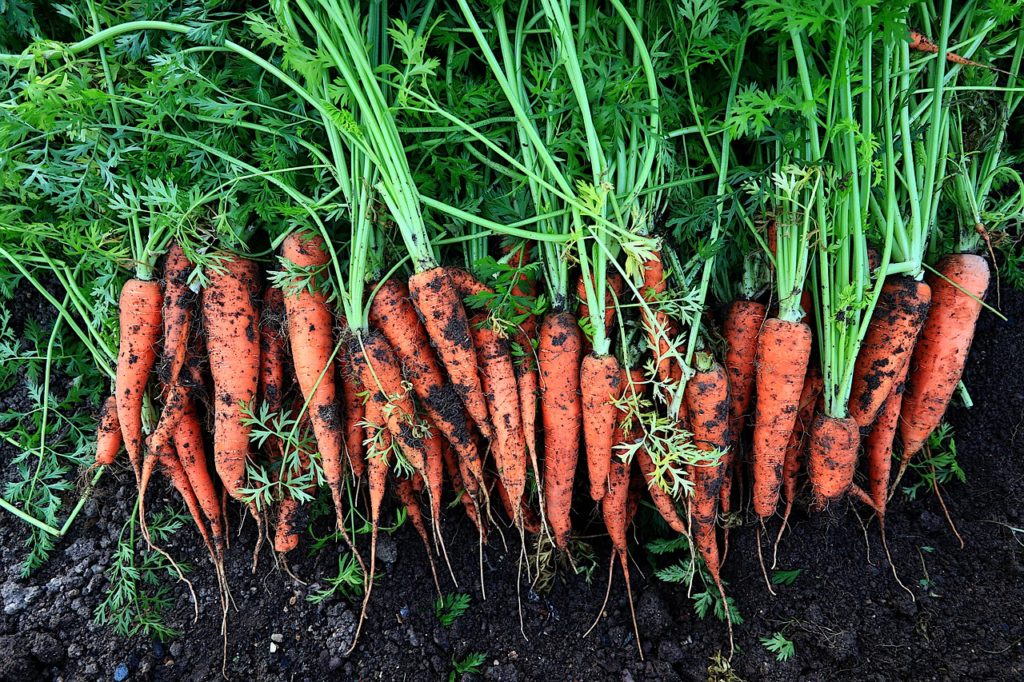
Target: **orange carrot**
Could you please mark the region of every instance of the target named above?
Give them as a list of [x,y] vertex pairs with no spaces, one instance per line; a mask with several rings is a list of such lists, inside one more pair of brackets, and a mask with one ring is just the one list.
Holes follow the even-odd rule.
[[[610,334],[611,329],[615,319],[615,309],[614,302],[623,296],[625,285],[623,278],[615,269],[607,274],[607,284],[605,292],[605,301],[604,324],[606,335]],[[586,292],[582,273],[577,281],[577,297],[579,301],[577,312],[577,319],[581,321],[588,321],[590,316],[589,306],[586,301]],[[583,341],[584,355],[589,354],[592,348],[589,339],[584,335]],[[589,321],[592,325],[594,321]]]
[[[494,433],[492,448],[499,476],[510,499],[511,509],[516,511],[520,508],[526,484],[526,449],[520,412],[520,405],[513,364],[507,340],[500,337],[496,330],[487,324],[487,315],[480,314],[471,319],[473,342],[477,352],[478,365]],[[517,527],[521,527],[522,520],[517,515],[514,520]]]
[[811,365],[808,370],[799,401],[796,421],[786,451],[783,470],[783,485],[782,489],[785,506],[782,523],[779,534],[780,537],[788,522],[796,497],[799,472],[803,464],[806,448],[806,435],[812,426],[815,410],[823,389],[823,380],[815,365]]
[[137,484],[141,484],[142,450],[143,443],[142,428],[142,412],[144,393],[157,358],[155,349],[162,331],[161,320],[162,294],[158,282],[130,279],[123,286],[119,301],[119,315],[120,333],[114,393],[117,401],[117,417],[122,431],[123,441],[136,476]]
[[670,379],[670,343],[671,325],[669,316],[658,307],[658,300],[668,287],[660,252],[653,252],[652,257],[643,263],[643,288],[640,293],[648,306],[653,308],[653,315],[645,308],[640,308],[652,350],[656,348],[657,374],[662,383]]
[[497,490],[499,499],[509,519],[515,524],[522,523],[524,531],[534,534],[540,532],[540,522],[533,510],[528,505],[525,497],[522,497],[518,510],[514,509],[508,492],[506,488],[499,477],[494,480],[494,485]]
[[906,277],[891,277],[886,280],[859,352],[855,366],[848,411],[862,429],[872,423],[900,375],[904,374],[918,336],[927,317],[931,299],[931,289],[925,282]]
[[[913,51],[918,51],[933,54],[938,54],[939,50],[939,46],[934,42],[919,32],[911,30],[909,33],[910,39],[909,49]],[[946,52],[946,60],[951,63],[960,65],[987,68],[991,69],[993,68],[968,59],[962,56],[952,52]]]
[[94,466],[108,466],[113,464],[120,449],[123,441],[122,434],[117,414],[116,396],[111,395],[102,404],[98,421],[96,454]]
[[444,440],[436,426],[426,417],[429,433],[423,438],[423,445],[426,458],[426,483],[429,488],[428,498],[430,503],[432,520],[435,525],[440,523],[441,501],[443,490],[443,477],[444,465],[443,456]]
[[539,395],[538,374],[535,352],[532,343],[532,336],[528,336],[524,330],[520,329],[516,335],[515,340],[522,350],[522,355],[514,359],[514,368],[517,387],[524,438],[536,480],[541,481],[541,474],[538,463],[536,422],[538,395]]
[[[341,420],[338,411],[333,357],[335,345],[333,334],[334,317],[328,306],[325,294],[315,284],[298,291],[288,291],[284,297],[288,332],[296,380],[302,393],[319,450],[325,478],[333,499],[338,527],[344,534],[344,467]],[[312,233],[297,231],[288,235],[281,246],[281,259],[307,271],[326,266],[329,261],[322,238]]]
[[483,469],[480,455],[470,435],[470,425],[454,385],[446,379],[430,346],[428,335],[411,302],[409,291],[399,279],[391,279],[381,285],[370,307],[370,320],[385,336],[401,362],[407,377],[431,421],[452,445],[479,486],[483,479]]
[[889,492],[889,483],[892,463],[894,438],[897,430],[907,375],[910,363],[904,365],[903,371],[894,383],[886,400],[864,442],[865,461],[868,478],[868,492],[874,509],[881,520],[885,515]]
[[436,589],[439,597],[441,597],[441,590],[431,549],[430,538],[426,529],[421,508],[414,491],[412,482],[407,478],[395,478],[395,490],[400,502],[405,508],[409,520],[420,537],[426,551]]
[[793,431],[811,350],[811,331],[805,323],[769,318],[764,323],[758,338],[756,378],[757,401],[753,447],[753,507],[759,517],[766,518],[775,512],[780,490],[786,447]]
[[581,350],[581,332],[571,312],[549,312],[544,316],[539,334],[539,348],[538,352],[541,390],[541,410],[544,429],[544,495],[548,521],[553,528],[555,544],[562,550],[567,550],[571,528],[570,513],[573,482],[577,462],[581,420],[581,403],[579,393]]
[[208,469],[201,424],[194,404],[191,398],[186,398],[181,418],[177,424],[173,439],[177,457],[196,497],[198,504],[211,527],[213,543],[219,557],[223,555],[225,537],[221,509],[216,488]]
[[443,443],[443,452],[445,467],[449,478],[458,498],[462,503],[467,515],[478,529],[482,543],[486,544],[486,525],[481,520],[478,509],[471,496],[465,489],[462,476],[454,452],[450,445]]
[[808,458],[808,473],[814,495],[816,507],[823,508],[829,503],[838,499],[847,492],[853,482],[860,439],[859,428],[852,417],[838,418],[818,412],[811,428]]
[[253,300],[256,288],[256,265],[252,261],[228,255],[219,265],[208,272],[209,283],[203,292],[202,301],[208,352],[214,387],[214,457],[217,472],[228,494],[239,500],[246,476],[246,462],[249,455],[251,427],[243,423],[242,404],[252,406],[258,385],[260,359],[257,317]]
[[[697,362],[698,370],[686,384],[685,395],[695,447],[702,452],[723,452],[730,447],[729,420],[730,399],[728,377],[724,368],[709,358],[703,359],[698,355]],[[718,543],[716,535],[716,508],[720,493],[722,470],[720,462],[710,466],[696,466],[691,514],[693,525],[694,541],[721,596],[723,604],[727,604],[720,573],[720,561]],[[700,369],[701,362],[710,362],[706,369]],[[731,619],[729,619],[730,642],[732,635]]]
[[489,439],[494,435],[487,415],[487,406],[477,368],[467,316],[458,292],[448,272],[440,267],[415,274],[409,278],[408,285],[412,301],[422,318],[425,328],[445,367],[458,395],[483,435]]
[[720,498],[723,515],[731,511],[731,494],[735,463],[737,455],[735,449],[739,447],[754,389],[756,358],[759,333],[767,314],[766,306],[758,302],[738,299],[732,303],[722,327],[722,334],[726,342],[726,352],[724,362],[730,380],[730,429],[734,445],[723,457],[723,481]]
[[938,275],[928,277],[932,292],[932,306],[919,338],[910,363],[909,378],[903,399],[901,427],[904,457],[909,458],[918,452],[941,420],[954,390],[962,375],[982,306],[980,302],[988,288],[990,276],[988,262],[981,257],[970,253],[944,257],[936,268]]
[[623,390],[622,371],[616,358],[611,355],[599,356],[591,352],[582,361],[579,380],[582,393],[582,421],[590,486],[590,496],[596,502],[600,501],[607,489],[608,470],[612,457],[617,410],[614,400],[618,400]]
[[659,513],[672,530],[681,534],[687,534],[686,524],[680,516],[676,507],[675,502],[669,492],[662,488],[658,479],[655,465],[649,454],[643,449],[639,449],[637,453],[638,464],[646,482],[646,486],[653,502]]
[[364,417],[365,407],[360,395],[364,390],[358,377],[353,370],[348,347],[343,345],[338,354],[338,368],[343,398],[342,404],[345,414],[345,445],[349,463],[355,476],[360,479],[363,475],[366,467],[365,456],[364,435],[361,423]]
[[286,368],[289,363],[285,322],[284,296],[281,289],[269,286],[264,290],[262,316],[260,330],[260,343],[261,357],[259,395],[264,406],[272,413],[280,412],[284,404],[284,394],[286,390]]

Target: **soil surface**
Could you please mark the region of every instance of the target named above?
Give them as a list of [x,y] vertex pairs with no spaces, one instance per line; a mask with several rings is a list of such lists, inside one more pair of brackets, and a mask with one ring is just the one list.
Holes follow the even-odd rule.
[[[1024,295],[1006,290],[1002,299],[1009,323],[983,313],[965,378],[976,408],[953,407],[949,413],[967,482],[945,485],[941,496],[966,545],[962,550],[934,493],[912,502],[894,497],[888,518],[889,544],[897,571],[915,599],[896,583],[878,540],[878,525],[863,509],[844,503],[816,516],[797,509],[779,551],[779,569],[802,569],[792,585],[775,585],[776,597],[768,593],[757,559],[757,526],[750,517],[731,533],[731,545],[723,574],[745,622],[736,625],[732,672],[746,680],[1022,679],[1024,672],[1024,535],[1009,528],[1024,528],[1024,370],[1018,354],[1024,346]],[[336,547],[332,545],[310,557],[308,537],[290,559],[293,573],[309,584],[302,584],[278,567],[266,549],[255,574],[249,568],[256,535],[253,523],[235,524],[227,566],[237,611],[231,611],[227,673],[232,679],[287,680],[344,679],[447,680],[455,660],[477,651],[487,655],[479,673],[468,680],[706,680],[713,655],[729,651],[726,625],[712,617],[699,620],[683,587],[658,582],[639,544],[633,545],[633,582],[644,660],[638,656],[621,575],[617,572],[606,614],[588,638],[583,636],[603,601],[608,543],[594,540],[597,563],[592,584],[562,571],[548,596],[521,593],[525,638],[517,610],[517,551],[505,552],[496,536],[483,554],[487,599],[480,595],[475,533],[458,508],[450,510],[445,534],[459,589],[441,569],[444,590],[471,594],[469,611],[445,628],[433,612],[435,595],[421,542],[408,524],[380,539],[378,567],[382,570],[359,647],[346,657],[359,607],[335,597],[317,605],[306,600],[336,573]],[[215,680],[221,676],[220,612],[214,575],[196,532],[185,528],[167,543],[167,551],[188,563],[202,612],[195,623],[187,589],[173,585],[174,605],[165,618],[182,636],[164,644],[138,636],[125,640],[92,620],[102,596],[113,547],[132,504],[132,475],[123,468],[104,477],[78,520],[44,567],[26,579],[18,577],[26,530],[12,515],[0,512],[0,679]],[[759,640],[780,631],[795,643],[795,655],[779,663]],[[151,493],[150,509],[176,501],[163,481]],[[25,399],[19,389],[0,397],[0,408],[9,409]],[[0,462],[8,462],[11,451],[0,445]],[[20,303],[15,325],[28,307]],[[513,548],[514,533],[504,533]]]

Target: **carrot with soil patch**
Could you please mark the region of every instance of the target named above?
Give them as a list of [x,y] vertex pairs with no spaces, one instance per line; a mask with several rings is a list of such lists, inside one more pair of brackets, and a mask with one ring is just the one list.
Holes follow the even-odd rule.
[[544,429],[544,495],[548,521],[552,526],[555,544],[563,551],[567,550],[571,530],[570,511],[574,476],[577,463],[582,411],[579,389],[582,336],[572,313],[562,311],[545,314],[540,328],[538,353],[541,393],[541,410]]
[[823,388],[823,380],[815,365],[811,365],[808,370],[799,401],[797,418],[786,450],[783,471],[782,497],[785,503],[782,521],[773,549],[773,569],[776,563],[778,545],[787,526],[796,498],[799,472],[804,463],[807,446],[807,434],[810,430]]
[[918,337],[927,317],[931,301],[931,289],[927,283],[908,277],[889,277],[883,287],[856,361],[848,408],[849,413],[862,429],[872,423],[900,376],[904,376]]
[[409,278],[408,286],[412,302],[420,314],[426,331],[438,354],[458,395],[483,435],[489,439],[494,436],[487,414],[487,406],[477,368],[468,319],[457,289],[447,271],[439,266],[416,274]]
[[860,439],[859,428],[855,420],[850,417],[834,417],[822,412],[818,412],[811,427],[808,457],[808,472],[814,496],[814,501],[817,508],[823,508],[830,502],[837,500],[849,490],[853,482]]
[[[476,349],[480,374],[494,433],[492,447],[498,474],[509,497],[511,510],[518,512],[524,495],[526,482],[526,447],[522,429],[520,405],[513,364],[507,339],[502,338],[489,323],[485,313],[472,317],[471,324],[474,345]],[[522,530],[522,518],[516,513],[513,521]]]
[[582,361],[579,383],[582,393],[582,420],[586,458],[590,484],[590,496],[593,501],[599,502],[606,492],[609,467],[612,459],[612,449],[615,444],[614,435],[618,411],[615,404],[623,391],[622,371],[616,358],[612,355],[598,355],[590,352]]
[[[476,491],[483,483],[483,468],[480,454],[471,437],[469,421],[454,385],[446,379],[431,348],[428,334],[411,302],[408,289],[400,280],[392,278],[381,285],[370,307],[370,320],[384,335],[401,362],[407,377],[433,424],[455,449],[466,470],[476,480]],[[440,502],[434,500],[432,507]]]
[[256,312],[253,300],[255,293],[256,263],[230,254],[208,273],[209,283],[203,292],[202,303],[210,366],[214,387],[214,441],[216,470],[227,492],[232,498],[241,499],[246,475],[246,462],[249,455],[251,427],[244,424],[241,404],[252,406],[258,386],[260,356]]
[[364,438],[364,432],[361,424],[365,415],[365,408],[364,403],[360,395],[364,390],[358,377],[353,370],[348,348],[343,345],[338,354],[338,366],[339,378],[342,389],[342,404],[345,415],[345,432],[344,441],[349,463],[354,475],[358,478],[362,478],[366,469]]
[[156,348],[162,332],[161,308],[162,302],[162,293],[158,282],[130,278],[121,289],[119,301],[119,346],[115,379],[115,393],[117,404],[117,416],[122,432],[124,445],[136,476],[137,484],[141,486],[143,437],[142,430],[142,413],[144,396],[149,377],[157,359]]
[[753,443],[753,505],[756,514],[763,519],[774,514],[778,501],[786,449],[795,425],[800,397],[805,380],[811,349],[811,330],[805,323],[769,318],[764,323],[758,337],[756,377],[757,402]]
[[900,428],[903,446],[903,457],[908,460],[919,451],[931,433],[939,424],[957,384],[961,379],[982,306],[981,302],[988,288],[990,276],[988,262],[974,253],[945,256],[936,267],[937,274],[928,277],[932,292],[932,305],[910,362],[909,377],[903,399]]
[[287,236],[281,246],[281,260],[313,276],[309,285],[298,289],[293,285],[284,295],[288,334],[292,353],[292,361],[296,379],[303,396],[321,457],[325,478],[334,502],[337,524],[341,533],[347,536],[344,519],[343,487],[344,483],[344,460],[342,454],[342,429],[337,403],[334,362],[335,344],[333,333],[334,316],[320,287],[315,284],[317,270],[327,267],[329,261],[321,236],[306,232],[296,231]]
[[[729,383],[725,369],[707,354],[698,353],[695,358],[696,372],[685,387],[685,396],[694,444],[698,450],[713,455],[723,453],[731,446],[729,427],[729,410],[730,406]],[[720,574],[720,558],[716,531],[717,505],[720,494],[722,468],[720,461],[709,465],[693,466],[695,480],[691,510],[694,541],[720,594],[727,618],[731,648],[732,644],[732,622]]]
[[198,504],[210,525],[216,556],[223,557],[225,533],[219,497],[208,468],[201,424],[196,407],[191,397],[188,397],[175,431],[173,439],[177,457],[195,495]]

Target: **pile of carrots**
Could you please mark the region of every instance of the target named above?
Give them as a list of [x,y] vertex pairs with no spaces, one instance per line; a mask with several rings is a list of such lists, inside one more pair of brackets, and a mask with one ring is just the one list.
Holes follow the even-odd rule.
[[[325,0],[269,5],[205,17],[199,8],[158,21],[100,13],[78,43],[42,42],[0,60],[13,76],[4,136],[14,156],[4,188],[24,186],[0,213],[55,221],[31,246],[58,251],[62,230],[77,230],[59,258],[25,255],[30,264],[71,262],[84,251],[112,272],[130,262],[134,274],[121,287],[115,379],[99,417],[95,466],[116,466],[122,448],[137,484],[142,537],[154,475],[163,473],[183,500],[217,570],[225,619],[231,601],[225,568],[233,523],[256,522],[255,564],[267,539],[280,565],[302,544],[314,500],[328,501],[338,542],[362,573],[364,598],[354,648],[372,600],[381,517],[392,495],[421,539],[438,594],[448,557],[454,508],[474,527],[484,595],[483,547],[513,528],[528,585],[540,584],[543,555],[575,568],[588,519],[601,519],[610,541],[609,590],[618,565],[630,590],[628,530],[645,504],[690,548],[692,571],[729,607],[723,575],[732,530],[752,520],[759,543],[771,524],[776,554],[795,508],[820,513],[849,498],[876,515],[884,544],[887,505],[905,471],[939,425],[961,379],[989,282],[990,232],[1024,207],[1024,183],[1004,154],[1006,121],[988,148],[978,148],[958,97],[987,88],[1010,113],[1024,96],[998,64],[1019,72],[1024,46],[1012,20],[992,18],[972,0],[955,13],[952,0],[904,3],[891,11],[851,0],[794,14],[763,0],[670,4],[638,2],[394,3]],[[90,348],[112,341],[90,324],[74,326]],[[85,188],[72,201],[62,187],[78,172]],[[84,317],[87,295],[69,290],[74,315]],[[47,174],[45,162],[56,149],[63,165]],[[153,85],[168,82],[169,104]]]
[[[272,463],[281,457],[281,443],[273,436],[255,448],[243,407],[261,404],[272,413],[286,409],[314,434],[316,450],[302,453],[301,468],[316,460],[335,507],[338,531],[358,558],[360,554],[346,531],[343,488],[367,486],[371,520],[376,529],[387,488],[392,487],[430,553],[427,517],[439,539],[446,476],[485,541],[494,492],[510,522],[524,533],[548,537],[561,551],[572,552],[572,509],[587,497],[598,504],[613,547],[628,577],[626,533],[641,497],[648,497],[671,529],[689,535],[719,589],[722,556],[717,518],[740,503],[732,478],[748,471],[754,511],[764,521],[775,515],[782,494],[787,519],[796,498],[801,472],[806,469],[817,509],[851,493],[884,517],[897,430],[901,473],[939,423],[962,373],[989,278],[987,261],[975,255],[949,255],[924,282],[892,277],[886,284],[858,360],[849,407],[851,423],[835,423],[816,410],[823,384],[811,356],[811,333],[807,324],[781,325],[759,301],[734,301],[720,322],[707,320],[724,338],[723,362],[700,352],[675,419],[700,452],[723,455],[691,468],[692,496],[675,498],[642,448],[625,462],[619,451],[644,443],[643,422],[630,412],[638,396],[668,389],[682,369],[666,356],[647,377],[640,363],[625,369],[614,356],[587,353],[579,322],[588,312],[568,309],[527,318],[512,334],[490,325],[486,311],[474,312],[464,301],[490,288],[465,270],[447,267],[404,281],[394,277],[378,284],[370,308],[374,329],[368,337],[352,337],[321,290],[284,291],[261,277],[258,263],[226,253],[198,295],[187,285],[194,268],[176,244],[165,255],[162,281],[126,281],[121,296],[121,342],[115,391],[100,415],[96,464],[111,465],[123,443],[143,497],[158,465],[181,495],[216,563],[223,562],[228,517],[217,487],[231,499],[244,499],[248,464],[259,456]],[[273,514],[273,549],[284,554],[298,547],[302,530],[296,524],[300,503],[286,496]],[[327,260],[320,236],[298,231],[285,238],[280,257],[300,266],[322,265]],[[657,252],[645,265],[637,290],[664,293],[669,283]],[[143,396],[155,377],[162,409],[151,434],[143,436]],[[530,476],[540,487],[542,506],[532,507],[525,490]],[[861,445],[867,490],[853,481]],[[390,458],[397,452],[409,463],[408,476],[397,474]],[[260,524],[267,511],[250,500],[247,507]],[[623,292],[617,302],[619,314],[633,315]],[[751,420],[752,449],[740,440]],[[537,282],[525,281],[515,287],[532,290]],[[582,446],[586,467],[576,466]]]

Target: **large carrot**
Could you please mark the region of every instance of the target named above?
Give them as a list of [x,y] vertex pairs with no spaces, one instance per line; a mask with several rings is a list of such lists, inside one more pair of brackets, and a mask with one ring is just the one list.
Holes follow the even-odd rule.
[[571,313],[563,311],[545,314],[540,328],[538,354],[540,375],[542,420],[544,428],[544,495],[548,521],[552,527],[556,546],[566,551],[571,531],[570,511],[574,476],[577,462],[581,420],[581,406],[579,386],[582,341],[579,327]]
[[122,431],[124,445],[136,476],[137,484],[141,484],[142,450],[143,445],[142,424],[142,412],[145,389],[157,358],[156,347],[162,331],[161,318],[162,293],[158,282],[130,279],[123,285],[119,300],[119,319],[120,331],[115,383],[118,421]]
[[[513,364],[507,339],[502,338],[493,327],[488,324],[486,314],[479,314],[471,319],[473,342],[477,352],[479,370],[494,431],[492,447],[498,474],[509,497],[512,510],[517,511],[520,507],[525,490],[527,469],[525,440],[523,435],[520,405]],[[518,528],[522,525],[522,518],[517,514],[514,520]]]
[[[338,527],[344,533],[344,466],[341,419],[338,411],[334,363],[335,343],[333,335],[334,316],[328,306],[325,294],[316,285],[312,284],[299,290],[287,291],[284,297],[288,332],[296,380],[306,402],[309,417],[319,450],[325,478],[334,502]],[[282,259],[307,271],[326,266],[329,261],[322,239],[319,235],[299,231],[288,234],[281,246]]]
[[364,417],[365,407],[361,395],[363,388],[359,379],[353,369],[347,345],[343,345],[338,354],[338,370],[343,396],[342,403],[345,415],[345,445],[350,465],[355,476],[360,479],[365,471],[366,466],[365,457],[364,434],[361,423]]
[[218,266],[208,272],[209,282],[201,297],[211,373],[214,387],[214,455],[216,470],[228,494],[239,500],[246,476],[246,463],[249,453],[251,428],[243,423],[242,403],[252,407],[258,386],[260,358],[258,320],[253,300],[256,292],[256,265],[251,261],[235,256],[227,255]]
[[856,361],[848,410],[861,428],[871,425],[899,376],[904,375],[920,331],[927,317],[931,299],[931,290],[927,283],[907,277],[888,277],[883,287]]
[[811,427],[808,457],[808,472],[814,495],[816,507],[823,508],[829,503],[838,499],[848,491],[853,482],[860,439],[859,428],[852,417],[836,417],[818,412]]
[[428,335],[411,302],[408,288],[399,279],[391,279],[381,285],[371,305],[370,320],[385,336],[401,362],[407,377],[431,421],[453,446],[467,471],[473,476],[477,485],[482,485],[483,469],[480,454],[473,441],[465,410],[454,385],[446,379],[430,346]]
[[615,403],[621,395],[623,388],[622,371],[616,358],[612,355],[597,355],[591,352],[583,359],[580,371],[580,386],[582,393],[582,421],[591,497],[596,502],[600,501],[607,489],[608,472],[612,457],[617,410]]
[[438,267],[412,275],[407,283],[413,304],[419,312],[427,332],[445,367],[458,395],[483,435],[489,439],[494,435],[488,419],[486,402],[476,366],[476,362],[467,315],[457,289],[445,268]]
[[990,276],[988,263],[984,258],[970,253],[944,257],[936,267],[937,275],[928,277],[932,292],[932,306],[919,338],[910,363],[909,378],[903,399],[901,427],[904,456],[908,458],[917,453],[940,422],[954,390],[962,375],[982,305],[981,301],[988,288]]
[[[702,452],[724,452],[730,447],[729,418],[730,399],[728,377],[724,368],[712,359],[697,356],[698,370],[685,386],[685,396],[695,447]],[[694,541],[719,592],[726,611],[731,643],[732,637],[732,625],[720,572],[720,560],[716,529],[716,508],[720,493],[722,468],[720,462],[711,465],[694,467],[695,480],[691,511]]]
[[118,421],[116,397],[112,394],[102,404],[98,420],[96,457],[93,466],[108,466],[113,464],[123,442],[122,432]]
[[726,352],[724,362],[730,380],[730,429],[734,445],[723,457],[723,481],[720,497],[723,515],[729,513],[731,506],[731,491],[737,454],[735,450],[739,447],[754,389],[758,338],[767,313],[767,307],[760,302],[738,299],[732,303],[722,327],[722,333],[726,343]]
[[769,318],[764,323],[758,338],[756,378],[757,403],[753,444],[753,508],[759,517],[766,518],[774,513],[778,502],[786,448],[794,427],[811,350],[811,330],[805,323]]

